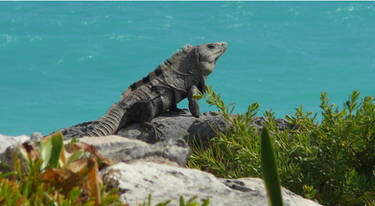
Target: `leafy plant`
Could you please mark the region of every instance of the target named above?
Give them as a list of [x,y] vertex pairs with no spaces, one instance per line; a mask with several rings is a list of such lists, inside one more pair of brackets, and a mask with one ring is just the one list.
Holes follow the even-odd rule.
[[[15,149],[13,157],[13,171],[0,175],[0,204],[5,205],[106,205],[110,204],[115,205],[121,205],[117,195],[115,194],[116,190],[112,190],[107,194],[102,184],[102,181],[98,173],[99,164],[97,158],[102,163],[108,161],[101,157],[94,148],[83,143],[73,143],[64,149],[62,134],[59,132],[41,140],[39,150],[33,145],[24,142],[19,150],[24,159],[19,159]],[[72,150],[71,155],[65,150]]]
[[[326,93],[321,94],[321,121],[317,122],[317,114],[303,111],[303,107],[297,108],[295,114],[285,116],[289,123],[288,128],[280,130],[275,121],[275,116],[272,110],[264,112],[265,125],[269,130],[275,141],[274,148],[278,171],[282,185],[296,193],[318,201],[324,205],[371,205],[375,200],[375,184],[375,97],[365,97],[361,99],[359,91],[354,91],[342,107],[330,104]],[[217,137],[212,139],[209,147],[196,143],[192,144],[192,155],[189,161],[189,166],[208,171],[220,177],[235,178],[253,176],[262,177],[262,172],[260,152],[261,142],[261,133],[254,123],[254,117],[258,112],[259,104],[253,103],[244,114],[232,115],[233,107],[225,105],[220,95],[216,94],[209,86],[204,97],[209,104],[217,107],[219,111],[232,125],[226,133],[218,132]]]
[[[183,196],[180,196],[179,202],[179,206],[208,206],[210,202],[209,199],[204,200],[202,204],[200,204],[196,201],[197,197],[198,196],[193,196],[193,197],[186,201],[185,200]],[[149,194],[147,202],[143,203],[143,205],[141,206],[151,206],[152,195],[150,194]],[[156,204],[155,206],[164,206],[168,205],[171,201],[172,200],[167,200],[167,201]]]

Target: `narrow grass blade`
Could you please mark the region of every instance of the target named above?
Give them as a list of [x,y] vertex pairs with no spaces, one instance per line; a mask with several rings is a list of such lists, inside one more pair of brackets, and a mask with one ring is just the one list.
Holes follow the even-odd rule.
[[264,179],[267,192],[269,199],[269,205],[274,206],[281,206],[283,205],[282,200],[280,184],[278,173],[277,171],[275,157],[272,144],[271,143],[271,139],[267,128],[263,127],[261,138],[261,164],[264,176]]

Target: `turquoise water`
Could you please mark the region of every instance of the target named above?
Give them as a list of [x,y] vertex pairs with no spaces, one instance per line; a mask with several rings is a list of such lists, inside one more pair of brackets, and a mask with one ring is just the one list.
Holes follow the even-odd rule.
[[[227,51],[218,62],[215,70],[207,81],[217,92],[221,93],[226,103],[235,102],[238,113],[246,110],[248,105],[256,100],[261,106],[261,111],[272,109],[279,118],[292,113],[302,104],[307,111],[319,112],[320,93],[326,91],[331,100],[338,105],[342,105],[353,89],[359,90],[363,96],[374,95],[375,59],[375,2],[107,2],[0,2],[0,133],[10,135],[29,134],[34,131],[40,131],[46,134],[57,129],[97,118],[102,115],[111,104],[118,100],[123,90],[134,81],[139,79],[154,69],[162,61],[186,43],[197,44],[216,41],[227,41],[229,45]],[[202,110],[207,112],[210,108],[202,102]]]

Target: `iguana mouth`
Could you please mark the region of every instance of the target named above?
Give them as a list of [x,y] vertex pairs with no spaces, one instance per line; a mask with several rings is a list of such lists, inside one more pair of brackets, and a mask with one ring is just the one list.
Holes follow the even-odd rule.
[[217,52],[220,53],[215,59],[214,62],[216,63],[217,60],[223,55],[226,50],[226,48],[225,46],[221,52]]
[[216,62],[219,58],[221,55],[217,57],[216,57],[214,61],[216,64]]
[[227,48],[227,45],[224,41],[222,44],[222,50],[218,53],[220,53],[215,59],[215,64],[216,62],[225,52]]

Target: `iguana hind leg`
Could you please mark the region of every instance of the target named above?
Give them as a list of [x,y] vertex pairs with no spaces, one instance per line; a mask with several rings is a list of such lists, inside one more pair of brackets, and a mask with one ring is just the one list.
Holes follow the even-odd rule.
[[154,139],[149,142],[154,142],[160,139],[160,133],[153,123],[151,122],[153,118],[157,115],[157,109],[152,101],[143,101],[136,103],[131,109],[130,114],[132,114],[130,118],[135,122],[139,122],[144,129],[151,133],[151,136],[154,136]]
[[134,104],[129,111],[129,116],[130,120],[137,122],[143,123],[144,122],[150,122],[156,115],[156,111],[151,101],[141,101]]

